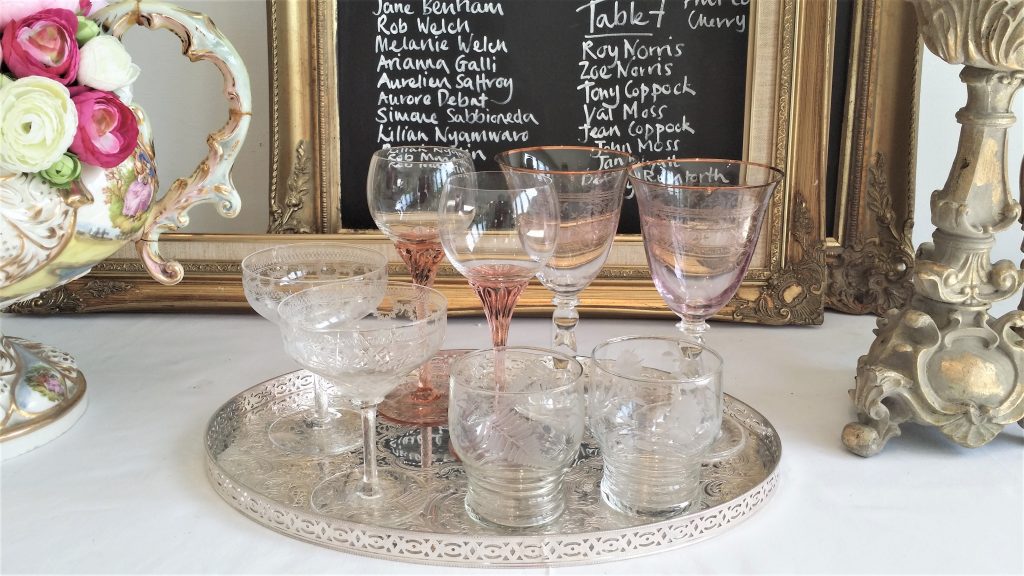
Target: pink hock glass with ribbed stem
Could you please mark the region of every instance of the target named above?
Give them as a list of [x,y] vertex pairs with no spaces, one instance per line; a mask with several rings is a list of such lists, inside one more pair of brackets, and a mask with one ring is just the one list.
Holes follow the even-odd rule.
[[[760,233],[761,225],[775,189],[783,179],[783,172],[770,166],[743,161],[699,158],[659,160],[637,164],[629,170],[629,177],[638,201],[644,245],[654,284],[669,308],[680,317],[678,328],[688,337],[702,344],[708,327],[706,320],[722,309],[736,293],[750,265]],[[711,459],[723,459],[743,446],[743,428],[729,417],[723,419],[722,431],[711,450]]]
[[[378,228],[392,240],[399,255],[406,264],[413,282],[418,285],[432,287],[439,264],[444,256],[438,233],[438,206],[444,184],[450,176],[474,171],[474,165],[469,152],[457,148],[423,145],[391,147],[376,151],[371,158],[367,180],[367,199],[371,214]],[[448,394],[446,385],[434,385],[429,378],[429,371],[424,370],[395,389],[381,404],[380,410],[383,417],[400,423],[423,426],[445,425],[447,421]]]
[[510,322],[516,303],[532,277],[542,269],[554,253],[559,225],[558,205],[548,176],[536,174],[513,177],[498,171],[456,175],[449,178],[442,195],[439,215],[441,243],[448,259],[468,281],[481,301],[491,333],[492,345],[496,348],[506,347]]

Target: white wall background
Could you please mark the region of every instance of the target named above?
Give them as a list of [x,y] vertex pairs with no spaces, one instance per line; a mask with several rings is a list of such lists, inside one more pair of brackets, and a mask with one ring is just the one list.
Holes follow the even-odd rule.
[[[207,154],[206,135],[224,125],[227,119],[227,104],[222,95],[222,76],[213,65],[205,62],[193,63],[181,54],[181,43],[175,35],[165,30],[153,31],[136,26],[125,35],[124,40],[134,60],[143,69],[135,86],[135,101],[143,106],[152,121],[161,189],[165,191],[175,178],[189,176]],[[198,206],[189,212],[191,222],[185,232],[265,233],[270,219],[268,206],[270,134],[268,54],[266,0],[171,0],[175,5],[208,14],[241,55],[249,72],[253,99],[253,116],[245,143],[233,172],[233,180],[242,198],[242,211],[236,219],[223,219],[211,204]]]
[[[126,35],[126,42],[144,72],[136,86],[136,97],[148,110],[153,120],[161,180],[165,187],[176,176],[188,174],[205,155],[205,134],[222,125],[226,117],[226,107],[220,94],[220,76],[212,66],[190,63],[180,55],[180,44],[174,35],[138,29]],[[263,233],[268,223],[269,155],[269,83],[266,9],[264,0],[176,0],[180,6],[208,13],[233,43],[247,64],[253,87],[254,115],[246,143],[234,171],[234,180],[243,198],[243,210],[236,220],[221,219],[211,206],[202,206],[191,211],[192,223],[187,232]],[[922,74],[918,142],[916,218],[913,240],[915,246],[930,239],[933,228],[929,216],[929,199],[931,192],[943,186],[956,151],[959,127],[953,115],[965,103],[966,93],[958,78],[959,67],[947,65],[925,49]],[[1017,193],[1024,135],[1024,96],[1018,95],[1013,106],[1019,122],[1010,129],[1010,144],[1007,156],[1011,187]],[[1020,264],[1022,257],[1020,250],[1023,234],[1019,226],[999,235],[993,260],[1009,259]],[[997,305],[996,310],[1003,311],[1016,307],[1016,299]]]

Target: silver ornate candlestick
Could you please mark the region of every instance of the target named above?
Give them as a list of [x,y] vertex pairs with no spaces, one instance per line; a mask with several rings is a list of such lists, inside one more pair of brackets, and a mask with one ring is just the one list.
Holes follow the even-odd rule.
[[1017,310],[997,319],[988,314],[992,303],[1012,297],[1024,283],[1024,273],[1008,260],[991,263],[994,234],[1016,224],[1022,206],[1012,197],[1006,173],[1006,130],[1016,122],[1010,103],[1024,80],[1024,0],[915,0],[921,32],[927,47],[946,62],[965,65],[960,77],[968,89],[967,105],[955,115],[962,127],[957,154],[945,186],[931,195],[933,241],[919,247],[914,278],[914,294],[909,304],[879,320],[875,342],[858,363],[856,387],[851,393],[860,421],[846,425],[842,438],[848,450],[867,457],[880,451],[905,420],[935,426],[946,436],[964,447],[978,447],[990,441],[1008,424],[1024,418],[1024,340],[1014,329],[1024,327],[1024,312]]

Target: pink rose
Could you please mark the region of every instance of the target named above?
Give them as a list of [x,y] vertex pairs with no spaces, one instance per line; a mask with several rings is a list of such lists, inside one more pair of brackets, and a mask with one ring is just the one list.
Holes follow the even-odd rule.
[[[13,20],[19,20],[27,16],[46,9],[59,8],[74,12],[84,10],[83,2],[88,0],[1,0],[0,5],[0,30]],[[89,13],[83,11],[83,15]],[[103,6],[108,2],[104,1]],[[92,2],[95,4],[97,0]]]
[[123,202],[122,214],[127,217],[132,218],[144,213],[148,209],[153,198],[153,188],[151,182],[136,180],[131,183],[125,195]]
[[79,87],[73,87],[70,92],[78,114],[78,129],[69,150],[78,155],[82,162],[104,168],[112,168],[124,161],[136,147],[139,133],[138,122],[133,112],[112,93]]
[[65,85],[72,84],[78,71],[79,51],[76,36],[78,21],[74,12],[63,9],[47,9],[30,15],[20,20],[13,20],[7,23],[0,41],[8,69],[18,78],[29,76],[40,76],[52,79]]

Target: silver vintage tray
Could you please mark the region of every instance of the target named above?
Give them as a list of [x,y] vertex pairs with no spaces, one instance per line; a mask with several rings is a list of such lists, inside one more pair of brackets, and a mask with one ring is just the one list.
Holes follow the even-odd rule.
[[[702,500],[700,509],[675,518],[651,522],[617,513],[602,502],[600,495],[601,456],[592,439],[585,439],[579,457],[566,481],[568,502],[564,514],[550,525],[531,529],[504,530],[479,524],[468,517],[464,507],[465,479],[461,464],[449,453],[447,430],[441,427],[417,428],[378,423],[379,465],[398,466],[422,475],[432,493],[421,513],[394,525],[372,525],[329,517],[313,511],[309,501],[310,490],[323,479],[361,464],[362,450],[326,458],[290,455],[278,449],[268,440],[267,426],[280,415],[312,404],[312,374],[300,370],[257,384],[232,398],[213,414],[205,434],[208,475],[216,491],[235,508],[258,523],[289,536],[342,551],[381,558],[427,564],[519,567],[597,563],[645,555],[675,548],[715,536],[753,514],[764,505],[777,488],[781,443],[772,424],[754,409],[727,395],[724,410],[744,427],[748,441],[743,449],[728,459],[705,466],[702,472]],[[430,365],[435,378],[445,378],[448,363],[458,352],[441,352]]]

